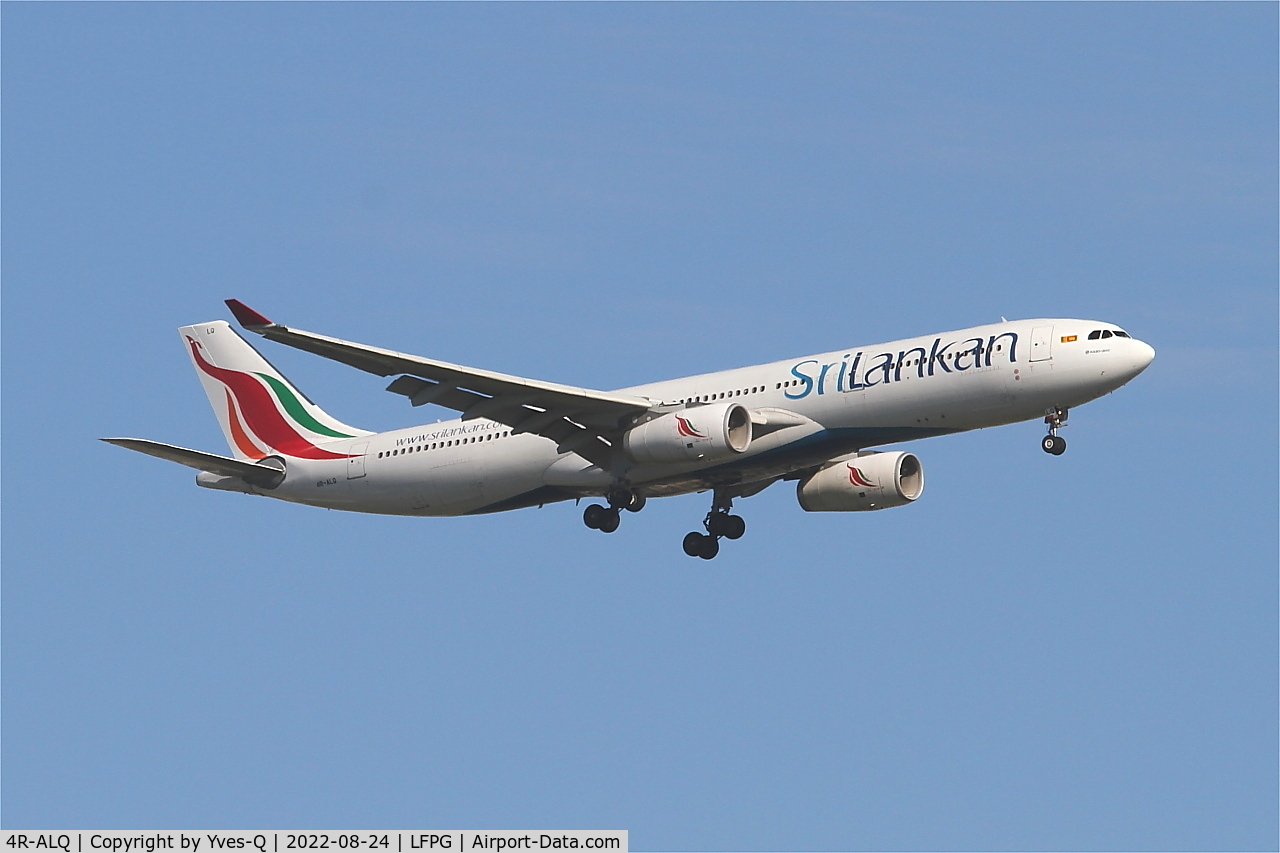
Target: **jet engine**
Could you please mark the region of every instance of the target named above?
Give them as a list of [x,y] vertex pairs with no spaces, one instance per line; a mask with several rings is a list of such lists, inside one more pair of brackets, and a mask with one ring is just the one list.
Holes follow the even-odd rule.
[[752,423],[749,411],[739,403],[718,403],[694,407],[664,415],[633,428],[624,434],[621,445],[631,460],[641,463],[679,463],[704,460],[710,461],[730,457],[748,450],[752,436]]
[[922,465],[915,455],[907,452],[873,452],[840,459],[800,482],[797,488],[797,499],[804,511],[819,512],[869,511],[904,505],[917,499],[923,491],[924,481]]

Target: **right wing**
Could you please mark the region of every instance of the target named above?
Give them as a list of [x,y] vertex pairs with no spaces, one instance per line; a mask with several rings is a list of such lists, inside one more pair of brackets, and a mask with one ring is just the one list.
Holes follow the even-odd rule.
[[266,338],[382,376],[400,374],[386,390],[408,397],[413,406],[432,403],[461,412],[464,421],[483,417],[510,426],[515,433],[527,432],[553,439],[561,452],[574,452],[607,470],[617,435],[657,403],[642,397],[603,392],[512,376],[345,341],[276,324],[234,298],[225,302],[243,327]]
[[102,438],[104,442],[184,465],[194,469],[224,476],[241,478],[252,485],[268,488],[275,488],[283,481],[285,474],[284,470],[263,464],[257,464],[144,439],[126,438]]

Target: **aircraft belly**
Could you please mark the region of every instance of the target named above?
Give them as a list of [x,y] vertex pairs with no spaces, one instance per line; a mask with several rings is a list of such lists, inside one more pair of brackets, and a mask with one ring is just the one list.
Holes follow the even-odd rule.
[[465,506],[481,500],[484,482],[485,467],[483,461],[470,451],[455,455],[427,460],[428,464],[420,479],[413,484],[412,508],[415,513],[435,515],[454,515],[453,508],[458,505]]
[[490,511],[491,507],[508,505],[522,496],[538,490],[543,486],[544,472],[557,458],[553,443],[537,436],[530,435],[514,438],[503,444],[485,448],[484,457],[485,470],[477,491],[467,488],[463,497],[437,507],[438,511],[427,514],[459,515]]
[[542,471],[539,484],[551,487],[596,491],[607,489],[613,481],[611,475],[592,463],[574,454],[566,454],[555,460]]

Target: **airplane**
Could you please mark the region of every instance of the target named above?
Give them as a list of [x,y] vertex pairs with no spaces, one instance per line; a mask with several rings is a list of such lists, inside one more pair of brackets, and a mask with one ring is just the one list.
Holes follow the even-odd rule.
[[225,303],[246,331],[392,380],[386,389],[416,405],[434,404],[462,413],[454,420],[377,433],[341,423],[311,402],[223,319],[179,328],[180,336],[231,448],[228,457],[137,438],[103,438],[106,442],[194,468],[198,486],[347,511],[412,516],[454,516],[499,512],[570,500],[593,499],[582,514],[585,526],[608,534],[618,529],[622,511],[639,512],[649,498],[710,491],[713,500],[702,527],[684,536],[683,552],[706,561],[718,555],[721,539],[740,539],[747,525],[731,506],[781,480],[795,482],[799,506],[810,513],[872,511],[911,504],[924,492],[923,464],[912,452],[871,449],[906,441],[1043,418],[1042,449],[1061,456],[1069,410],[1122,387],[1151,364],[1156,351],[1112,323],[1073,319],[1034,319],[986,325],[603,392],[498,373],[351,342],[284,326],[233,299]]

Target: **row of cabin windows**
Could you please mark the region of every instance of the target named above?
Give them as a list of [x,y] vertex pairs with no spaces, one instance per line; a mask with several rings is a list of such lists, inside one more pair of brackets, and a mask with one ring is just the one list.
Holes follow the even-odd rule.
[[685,404],[699,402],[707,402],[722,399],[738,397],[744,395],[758,393],[766,390],[764,386],[753,386],[747,389],[741,389],[713,394],[690,397],[680,401],[680,404]]
[[[961,356],[973,354],[980,355],[987,351],[985,347],[979,346],[977,348],[945,353],[935,356],[934,360],[939,361],[950,359],[954,360]],[[917,358],[908,360],[896,364],[892,363],[888,365],[891,368],[915,366],[928,359]],[[991,351],[998,352],[1002,351],[1002,344],[999,344]]]
[[511,431],[504,431],[499,433],[491,433],[479,436],[435,442],[429,444],[418,444],[377,453],[377,458],[389,457],[424,451],[492,440],[509,436]]
[[1126,338],[1130,337],[1127,333],[1119,329],[1111,330],[1104,329],[1091,331],[1088,336],[1088,340],[1096,340],[1110,338],[1113,336]]

